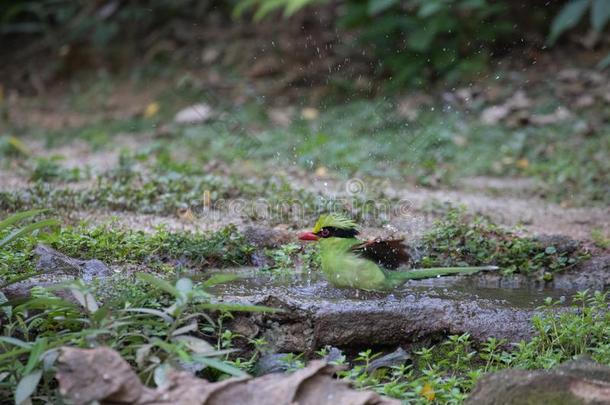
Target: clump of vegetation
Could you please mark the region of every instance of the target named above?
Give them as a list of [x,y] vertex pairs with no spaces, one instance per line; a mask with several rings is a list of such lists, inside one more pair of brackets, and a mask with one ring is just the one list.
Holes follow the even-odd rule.
[[5,157],[22,158],[26,157],[30,155],[28,148],[17,138],[13,136],[0,136],[0,157]]
[[511,347],[504,341],[492,338],[479,345],[474,344],[468,334],[450,336],[447,340],[435,346],[421,348],[413,353],[412,363],[387,369],[382,373],[366,373],[366,367],[375,356],[369,351],[361,353],[356,360],[360,364],[341,374],[344,378],[354,381],[359,387],[375,389],[382,394],[423,404],[434,400],[438,403],[460,403],[466,398],[476,382],[483,374],[509,368],[528,369],[548,369],[579,356],[588,356],[603,364],[610,364],[610,346],[607,342],[610,337],[610,314],[607,309],[608,303],[608,294],[599,292],[593,294],[586,291],[575,295],[572,311],[564,311],[558,315],[554,313],[559,302],[553,302],[549,299],[541,310],[546,312],[533,318],[535,336],[528,342],[523,341]]
[[30,177],[30,180],[35,181],[47,182],[58,181],[71,182],[78,181],[84,178],[84,173],[81,173],[81,168],[75,167],[68,169],[62,166],[59,162],[61,159],[57,156],[52,158],[38,158],[35,166]]
[[[213,344],[220,326],[207,314],[211,311],[268,311],[268,308],[252,306],[211,303],[206,289],[228,278],[217,277],[196,285],[190,279],[182,278],[172,284],[147,274],[141,274],[134,280],[128,280],[132,294],[122,296],[116,295],[124,289],[119,287],[113,294],[112,307],[97,300],[94,291],[80,282],[74,282],[65,286],[78,304],[59,298],[52,293],[39,289],[33,291],[33,297],[20,304],[2,303],[3,321],[0,339],[0,392],[5,399],[14,394],[16,403],[44,397],[48,403],[60,399],[53,378],[53,365],[59,354],[58,349],[62,346],[89,348],[101,345],[109,346],[117,350],[136,367],[144,382],[150,384],[167,367],[180,365],[196,370],[211,379],[225,375],[244,376],[244,372],[225,361],[227,351],[216,350]],[[138,291],[139,301],[133,303],[134,291]]]
[[233,224],[216,231],[204,233],[184,232],[169,232],[161,227],[151,234],[145,232],[119,228],[108,225],[103,225],[92,228],[81,226],[73,228],[67,227],[55,234],[48,235],[43,241],[65,254],[86,259],[98,259],[111,263],[137,263],[161,261],[170,259],[175,260],[181,259],[188,263],[211,266],[243,265],[249,263],[253,248]]
[[487,219],[479,216],[472,218],[466,216],[464,210],[452,208],[442,219],[436,221],[435,226],[423,236],[423,243],[427,250],[426,255],[422,260],[423,266],[472,265],[486,265],[491,264],[499,266],[505,274],[519,273],[530,274],[540,271],[552,273],[564,270],[576,264],[586,253],[578,248],[575,252],[559,251],[556,246],[544,246],[534,238],[519,236],[494,224]]
[[610,237],[605,236],[603,231],[599,229],[593,229],[591,232],[591,237],[596,246],[601,249],[609,249],[610,247]]
[[293,243],[289,243],[273,249],[265,249],[265,256],[270,260],[270,264],[262,270],[270,270],[276,272],[285,272],[294,273],[294,268],[303,268],[309,271],[319,269],[320,265],[320,260],[319,253],[315,246],[311,245],[305,245]]
[[[588,14],[591,28],[599,35],[604,29],[610,19],[610,3],[604,0],[576,0],[567,2],[556,16],[553,21],[549,35],[549,42],[553,45],[564,32],[578,26],[582,19]],[[605,68],[610,66],[610,54],[599,62],[599,68]]]
[[[39,237],[38,232],[43,229],[56,227],[60,222],[55,219],[46,219],[32,222],[23,226],[19,226],[24,222],[32,219],[46,211],[44,210],[33,210],[18,213],[9,216],[0,222],[0,281],[0,297],[4,296],[1,289],[16,282],[29,278],[33,272],[33,267],[28,260],[30,252],[26,251],[20,244],[23,240],[27,238],[31,241],[35,240]],[[18,269],[26,269],[22,273]]]
[[[161,228],[152,234],[105,225],[90,228],[83,225],[75,227],[65,227],[56,232],[51,232],[45,235],[24,237],[14,242],[11,249],[0,250],[0,277],[10,283],[37,274],[33,257],[33,252],[38,242],[43,242],[69,256],[84,259],[98,259],[110,264],[141,264],[159,271],[165,269],[169,263],[198,267],[223,267],[249,264],[254,247],[248,243],[243,235],[232,224],[215,232],[201,233],[173,233]],[[0,232],[0,239],[10,236],[11,228]],[[50,224],[45,222],[40,226]]]

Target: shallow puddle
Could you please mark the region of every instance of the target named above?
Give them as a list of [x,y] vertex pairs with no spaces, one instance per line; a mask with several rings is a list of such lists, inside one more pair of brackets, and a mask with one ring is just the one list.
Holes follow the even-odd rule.
[[501,306],[526,309],[533,309],[542,305],[547,297],[562,301],[565,305],[570,304],[572,294],[577,292],[549,287],[523,278],[493,277],[482,275],[459,277],[441,277],[433,279],[411,281],[401,287],[388,292],[370,292],[336,288],[329,284],[320,273],[296,273],[265,271],[255,268],[245,267],[241,268],[216,270],[215,272],[237,274],[240,278],[229,283],[214,287],[213,291],[217,296],[244,297],[267,295],[298,298],[302,300],[322,300],[328,302],[372,300],[389,302],[398,301],[406,297],[421,296],[459,301],[476,301],[482,306],[496,307]]

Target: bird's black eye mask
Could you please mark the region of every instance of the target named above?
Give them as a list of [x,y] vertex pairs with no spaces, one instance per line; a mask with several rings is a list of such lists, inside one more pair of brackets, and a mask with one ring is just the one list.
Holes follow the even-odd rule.
[[321,238],[337,237],[340,238],[353,238],[360,233],[355,229],[344,229],[333,227],[324,227],[315,234]]

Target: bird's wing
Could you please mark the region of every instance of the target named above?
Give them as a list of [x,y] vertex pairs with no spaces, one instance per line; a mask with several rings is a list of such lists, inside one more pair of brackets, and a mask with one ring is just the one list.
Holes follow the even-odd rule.
[[410,262],[410,256],[407,252],[404,243],[403,245],[404,239],[383,240],[379,239],[375,239],[356,244],[352,247],[352,251],[360,256],[373,261],[382,266],[388,269],[395,269]]

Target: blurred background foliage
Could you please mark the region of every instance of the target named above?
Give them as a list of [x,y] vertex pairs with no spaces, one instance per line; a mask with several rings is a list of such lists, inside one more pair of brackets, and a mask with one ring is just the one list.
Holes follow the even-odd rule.
[[[440,78],[450,83],[484,70],[493,56],[504,53],[526,41],[525,35],[536,37],[541,46],[555,44],[567,30],[587,31],[594,40],[607,27],[610,16],[610,0],[543,0],[521,1],[499,0],[346,0],[342,1],[320,0],[147,0],[131,1],[109,0],[0,0],[0,38],[3,42],[3,49],[20,49],[16,58],[46,51],[61,56],[69,52],[83,59],[83,52],[90,59],[123,59],[142,54],[159,43],[172,32],[186,29],[176,23],[190,22],[194,26],[205,24],[212,15],[229,26],[238,23],[261,23],[267,18],[281,14],[288,19],[300,12],[315,12],[315,7],[333,7],[334,16],[331,23],[338,32],[354,34],[345,37],[354,38],[354,47],[360,47],[374,65],[375,74],[398,85],[419,85]],[[600,62],[602,68],[610,63],[610,58]],[[66,63],[64,58],[46,62]]]

